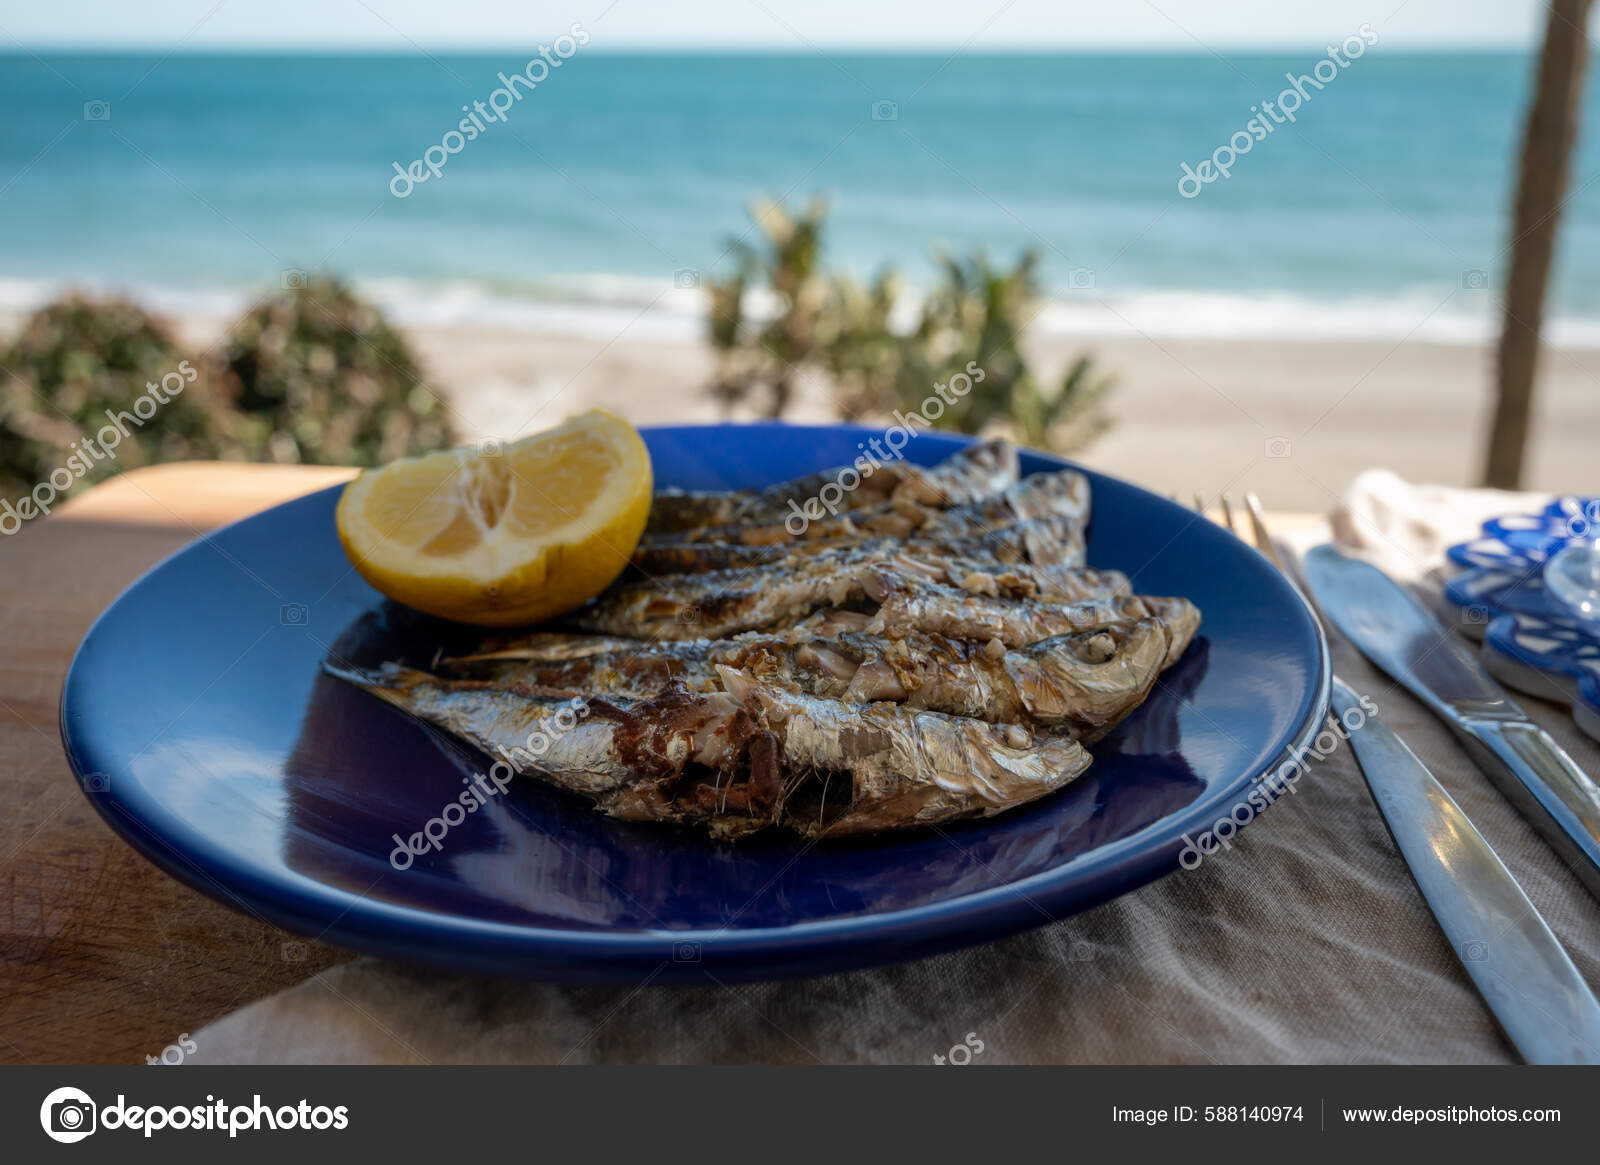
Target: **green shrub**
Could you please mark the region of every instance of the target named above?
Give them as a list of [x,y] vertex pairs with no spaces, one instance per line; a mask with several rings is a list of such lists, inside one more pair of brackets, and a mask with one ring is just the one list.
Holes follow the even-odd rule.
[[975,367],[983,376],[971,375],[972,387],[935,421],[936,427],[975,434],[1003,426],[1024,444],[1066,451],[1084,447],[1109,425],[1099,406],[1115,379],[1097,371],[1090,356],[1079,356],[1052,392],[1044,388],[1021,350],[1024,333],[1038,309],[1037,255],[1029,250],[1010,271],[994,267],[981,251],[966,259],[942,258],[941,278],[924,302],[920,323],[907,344],[907,358],[882,395],[883,405],[912,410],[928,397],[932,383],[948,383],[955,374]]
[[883,271],[865,288],[846,276],[835,278],[831,291],[829,341],[825,347],[824,364],[835,385],[834,400],[844,420],[856,421],[867,415],[884,411],[887,389],[901,377],[913,348],[892,329],[891,316],[902,291],[900,279],[893,271]]
[[[69,296],[36,312],[0,355],[0,497],[17,498],[64,468],[74,477],[70,489],[142,464],[187,459],[239,459],[365,466],[448,446],[455,439],[441,402],[425,384],[407,344],[378,312],[331,279],[315,279],[305,288],[266,299],[245,313],[216,357],[186,353],[166,324],[128,301]],[[125,418],[111,456],[90,455],[113,417],[137,408],[150,413]],[[155,384],[157,407],[138,403],[152,393]]]
[[[710,284],[709,336],[719,355],[714,393],[729,405],[761,394],[766,416],[779,417],[790,402],[794,379],[809,368],[828,375],[843,419],[854,420],[919,409],[939,385],[974,367],[971,389],[946,406],[935,427],[971,433],[1003,429],[1028,444],[1061,450],[1080,449],[1107,426],[1098,406],[1114,380],[1096,370],[1090,356],[1080,356],[1054,390],[1043,389],[1021,350],[1024,333],[1038,307],[1037,255],[1026,251],[1011,270],[994,267],[981,251],[967,258],[941,258],[938,278],[909,330],[894,328],[892,316],[903,285],[894,270],[882,270],[868,286],[822,271],[821,255],[825,208],[817,200],[797,219],[770,202],[758,203],[751,214],[764,237],[763,246],[730,245],[739,262],[733,275]],[[745,319],[742,302],[752,286],[770,292],[777,310],[767,323]]]
[[[818,266],[821,231],[827,208],[815,199],[804,213],[794,217],[778,203],[761,199],[752,207],[751,216],[762,234],[762,246],[752,246],[742,237],[730,241],[727,248],[734,260],[733,275],[708,282],[708,337],[719,358],[712,392],[729,405],[758,394],[764,396],[763,414],[774,419],[783,415],[792,399],[796,374],[817,357],[828,328],[829,287]],[[778,312],[764,324],[750,320],[744,315],[743,297],[753,282],[764,285],[778,305]]]
[[[0,356],[5,381],[0,387],[0,493],[9,498],[28,491],[64,467],[78,483],[98,481],[123,470],[155,461],[238,456],[241,450],[233,435],[227,387],[200,362],[190,360],[165,323],[124,300],[97,301],[73,294],[34,313]],[[97,439],[123,413],[117,437]],[[147,418],[130,412],[136,407],[153,409]]]
[[244,415],[240,434],[252,456],[272,461],[367,466],[451,445],[455,438],[442,400],[425,382],[406,341],[377,312],[332,278],[316,277],[301,289],[289,290],[258,303],[236,324],[220,358],[238,385],[237,405]]

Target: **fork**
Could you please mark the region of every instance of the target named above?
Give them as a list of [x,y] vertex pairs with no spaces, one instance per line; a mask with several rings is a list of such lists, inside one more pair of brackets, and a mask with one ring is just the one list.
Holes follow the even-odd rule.
[[[1334,675],[1333,701],[1369,790],[1410,873],[1457,956],[1512,1045],[1528,1063],[1600,1063],[1600,1006],[1552,932],[1483,836],[1415,754],[1371,712],[1376,707]],[[1277,554],[1257,495],[1248,492],[1244,497],[1253,544],[1297,590],[1320,623],[1315,604]],[[1243,541],[1230,495],[1223,493],[1219,500],[1225,526]],[[1206,513],[1198,495],[1195,510]]]

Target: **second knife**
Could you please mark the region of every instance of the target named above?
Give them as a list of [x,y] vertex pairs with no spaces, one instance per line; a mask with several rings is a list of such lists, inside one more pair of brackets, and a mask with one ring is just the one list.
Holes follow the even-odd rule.
[[1311,550],[1304,559],[1304,575],[1322,612],[1372,661],[1447,722],[1495,785],[1569,865],[1591,893],[1600,899],[1600,787],[1527,715],[1485,671],[1466,646],[1427,611],[1412,594],[1376,567],[1324,544]]

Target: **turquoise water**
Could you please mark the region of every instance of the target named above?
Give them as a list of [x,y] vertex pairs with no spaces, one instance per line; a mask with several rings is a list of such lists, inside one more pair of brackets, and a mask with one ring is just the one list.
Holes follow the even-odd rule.
[[[1429,326],[1481,326],[1503,271],[1511,177],[1531,66],[1521,54],[1390,54],[1373,47],[1195,199],[1178,195],[1181,163],[1199,164],[1320,55],[1309,51],[1212,55],[609,55],[581,49],[402,200],[389,192],[395,164],[416,160],[528,58],[519,50],[487,55],[27,55],[0,56],[0,289],[18,303],[66,281],[153,291],[180,303],[277,287],[283,268],[329,268],[354,276],[415,315],[504,313],[508,304],[633,304],[653,301],[680,270],[716,270],[753,194],[828,195],[833,207],[828,248],[835,261],[864,274],[887,261],[924,280],[933,249],[984,246],[1000,258],[1037,245],[1062,327],[1089,326],[1101,301],[1180,331],[1381,331],[1436,309]],[[1600,90],[1590,85],[1584,116],[1590,139],[1579,160],[1557,276],[1554,311],[1577,330],[1600,323],[1600,185],[1597,181]],[[85,102],[108,102],[108,120],[84,120]]]

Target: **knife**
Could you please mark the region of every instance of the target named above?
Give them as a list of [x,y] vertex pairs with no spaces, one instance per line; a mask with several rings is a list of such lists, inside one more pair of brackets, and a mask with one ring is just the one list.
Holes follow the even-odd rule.
[[1428,769],[1381,720],[1369,714],[1350,687],[1334,679],[1332,708],[1347,732],[1360,768],[1389,830],[1419,888],[1463,966],[1513,1046],[1529,1064],[1600,1064],[1600,1005],[1545,922],[1487,842]]
[[1305,555],[1303,572],[1320,608],[1365,655],[1442,718],[1505,797],[1539,831],[1593,895],[1600,899],[1600,788],[1557,743],[1527,715],[1485,671],[1467,647],[1422,606],[1414,596],[1374,566],[1324,544]]

